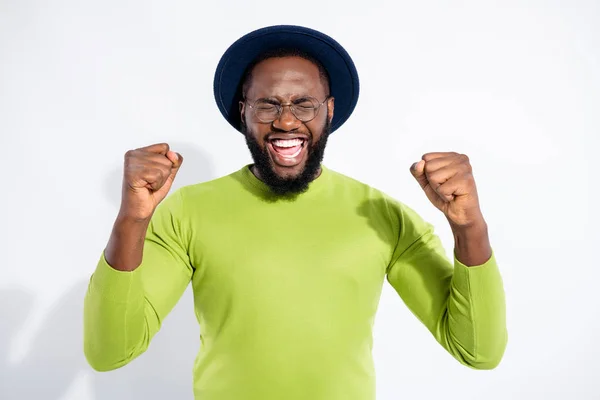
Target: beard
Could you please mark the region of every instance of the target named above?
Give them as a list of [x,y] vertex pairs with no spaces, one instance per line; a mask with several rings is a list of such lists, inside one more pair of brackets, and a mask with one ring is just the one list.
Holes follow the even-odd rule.
[[270,189],[274,194],[282,196],[292,196],[307,192],[310,183],[317,177],[323,158],[328,137],[331,130],[331,123],[328,118],[322,130],[322,133],[318,141],[313,143],[312,136],[305,144],[307,147],[307,158],[303,169],[301,173],[294,177],[282,177],[277,174],[273,168],[266,144],[262,148],[243,120],[241,130],[244,135],[256,168],[262,180]]

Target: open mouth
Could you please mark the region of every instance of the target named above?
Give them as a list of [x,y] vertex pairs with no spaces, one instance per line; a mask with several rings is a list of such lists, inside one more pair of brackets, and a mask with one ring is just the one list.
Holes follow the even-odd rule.
[[304,146],[305,140],[298,138],[293,139],[276,139],[270,141],[274,150],[283,157],[288,158],[292,158],[298,155]]
[[303,138],[295,138],[291,139],[273,139],[268,141],[268,146],[270,149],[275,162],[283,166],[293,166],[298,164],[302,160],[307,141]]

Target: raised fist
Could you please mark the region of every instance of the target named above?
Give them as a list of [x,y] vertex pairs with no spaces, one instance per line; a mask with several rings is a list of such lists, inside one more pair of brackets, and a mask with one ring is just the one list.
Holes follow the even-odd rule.
[[161,143],[125,152],[121,208],[120,215],[137,220],[149,220],[160,202],[165,198],[170,189],[183,160],[181,155],[170,150],[169,145],[165,143]]

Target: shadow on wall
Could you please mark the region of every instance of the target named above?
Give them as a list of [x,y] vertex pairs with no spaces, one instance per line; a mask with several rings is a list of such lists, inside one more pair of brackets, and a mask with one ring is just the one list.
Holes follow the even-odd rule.
[[93,371],[88,365],[83,354],[82,326],[83,322],[83,298],[87,289],[87,279],[72,287],[54,306],[45,317],[36,333],[24,358],[14,363],[9,363],[10,346],[16,339],[32,308],[34,296],[24,291],[12,289],[0,290],[0,388],[0,398],[4,400],[31,400],[36,399],[59,400],[65,396],[71,386],[83,372],[89,375],[89,389],[95,400],[156,399],[192,399],[192,373],[193,361],[199,347],[199,328],[194,318],[191,292],[187,290],[178,305],[165,321],[162,329],[155,337],[148,351],[129,364],[117,370],[101,373]]
[[[35,334],[24,358],[13,363],[9,362],[10,349],[34,307],[35,295],[20,289],[0,289],[0,400],[23,400],[36,399],[61,400],[81,374],[87,374],[87,384],[94,400],[162,399],[193,399],[192,367],[199,347],[199,329],[194,314],[191,287],[187,289],[178,304],[167,318],[147,351],[129,364],[116,370],[102,373],[94,371],[88,366],[83,353],[83,301],[89,280],[85,279],[76,284],[61,297],[44,318]],[[176,143],[171,147],[186,158],[177,178],[176,187],[204,181],[214,178],[210,163],[202,152],[192,146]],[[118,207],[120,200],[122,170],[118,168],[107,178],[105,186],[108,198]]]

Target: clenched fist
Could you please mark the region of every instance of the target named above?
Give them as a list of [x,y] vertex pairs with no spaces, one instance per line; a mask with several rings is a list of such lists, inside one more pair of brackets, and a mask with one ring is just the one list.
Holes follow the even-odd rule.
[[452,225],[459,228],[469,227],[483,223],[483,218],[479,203],[477,191],[469,158],[465,155],[452,152],[435,152],[424,154],[421,160],[411,166],[410,171],[425,192],[428,198],[436,208],[443,212]]
[[149,220],[160,202],[165,198],[170,189],[183,160],[181,155],[170,150],[169,145],[165,143],[161,143],[129,151],[125,154],[124,169],[120,215],[136,220]]

